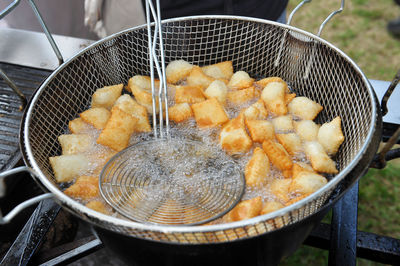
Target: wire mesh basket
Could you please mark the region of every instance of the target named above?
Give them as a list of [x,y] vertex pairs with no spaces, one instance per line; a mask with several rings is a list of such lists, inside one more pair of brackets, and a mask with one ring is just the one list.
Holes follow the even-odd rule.
[[94,224],[112,231],[139,238],[171,243],[188,243],[193,244],[226,242],[258,236],[296,222],[318,211],[338,184],[355,166],[370,143],[375,128],[376,108],[372,90],[366,78],[354,63],[341,51],[322,39],[311,34],[293,27],[269,21],[248,18],[227,16],[200,16],[167,20],[163,22],[163,32],[166,63],[179,58],[200,66],[231,60],[236,70],[246,71],[250,76],[261,77],[278,76],[284,79],[298,96],[306,96],[325,107],[315,122],[323,123],[337,116],[341,117],[345,140],[335,158],[339,172],[322,188],[310,196],[294,204],[269,214],[234,223],[203,226],[187,226],[177,227],[143,224],[97,213],[63,194],[60,185],[56,183],[48,158],[57,155],[61,152],[57,137],[65,132],[69,121],[75,118],[90,106],[92,95],[97,88],[112,84],[126,83],[128,79],[134,75],[149,75],[147,32],[145,26],[133,28],[111,36],[90,46],[58,68],[43,84],[34,97],[29,108],[25,122],[24,143],[29,162],[37,173],[42,184],[53,193],[61,204],[81,218]]

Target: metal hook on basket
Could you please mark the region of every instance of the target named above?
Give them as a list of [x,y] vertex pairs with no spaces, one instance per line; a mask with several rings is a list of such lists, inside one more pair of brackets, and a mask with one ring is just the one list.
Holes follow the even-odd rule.
[[[319,38],[325,26],[332,18],[334,16],[342,12],[344,8],[345,2],[345,0],[341,0],[341,5],[339,9],[332,12],[322,23],[318,31],[317,35]],[[316,44],[313,40],[313,45],[311,49],[312,52],[310,57],[307,63],[304,76],[302,77],[305,79],[307,79],[309,75],[311,67],[311,64],[314,59],[315,55],[315,44]]]
[[[341,5],[339,9],[332,12],[321,24],[318,31],[317,35],[319,38],[325,26],[332,18],[334,16],[339,13],[344,9],[345,1],[346,0],[341,0]],[[280,46],[278,52],[277,57],[274,63],[274,67],[278,67],[282,53],[285,41],[289,30],[287,29],[286,29],[282,38]],[[297,5],[289,15],[287,25],[291,25],[290,24],[294,15],[304,4],[309,3],[312,1],[310,0],[303,0],[302,2]],[[310,71],[311,65],[312,62],[315,54],[315,41],[314,44],[312,48],[312,53],[308,62],[306,66],[305,73],[303,77],[305,79],[307,79]]]
[[[150,65],[151,88],[152,94],[153,127],[154,135],[155,138],[169,136],[169,121],[168,104],[167,99],[168,99],[166,78],[165,71],[165,66],[164,51],[162,35],[161,16],[159,0],[156,1],[157,9],[156,11],[151,0],[146,0],[146,17],[148,37],[148,45]],[[154,75],[154,67],[155,65],[160,82],[157,95],[156,95]],[[152,41],[152,36],[150,16],[152,16],[154,20],[154,35]],[[159,115],[159,133],[157,130],[157,101],[158,99]],[[156,49],[157,39],[161,58],[161,68]],[[164,113],[163,106],[165,109],[165,130],[164,127]]]
[[[278,52],[277,57],[274,63],[274,67],[277,67],[279,64],[285,41],[287,36],[288,30],[285,30],[281,42]],[[309,3],[312,1],[310,0],[304,0],[296,6],[290,14],[288,18],[287,25],[291,25],[290,24],[294,15],[304,4]]]

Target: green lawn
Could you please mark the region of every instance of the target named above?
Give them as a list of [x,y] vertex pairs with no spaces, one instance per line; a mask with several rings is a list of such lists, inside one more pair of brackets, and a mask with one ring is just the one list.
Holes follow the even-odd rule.
[[[386,26],[389,21],[400,16],[400,7],[395,5],[393,0],[347,0],[344,11],[332,20],[326,27],[321,36],[342,50],[358,64],[369,79],[391,80],[400,66],[400,40],[394,38],[387,33]],[[400,160],[391,162],[384,170],[371,169],[366,176],[362,177],[360,184],[358,224],[358,229],[394,237],[400,239]],[[340,0],[315,0],[305,5],[294,17],[292,25],[314,33],[318,31],[319,25],[331,11],[340,6]],[[302,246],[294,255],[283,261],[280,265],[327,265],[328,252],[314,248]],[[380,265],[374,262],[358,259],[358,265]],[[290,0],[288,10],[292,10],[300,0]]]

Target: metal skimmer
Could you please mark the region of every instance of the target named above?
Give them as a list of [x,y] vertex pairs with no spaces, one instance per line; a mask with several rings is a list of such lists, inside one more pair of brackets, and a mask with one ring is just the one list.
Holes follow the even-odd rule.
[[[163,43],[159,1],[157,0],[157,11],[151,1],[146,1],[146,7],[148,42],[151,84],[154,140],[141,142],[131,146],[114,156],[105,166],[100,176],[100,192],[104,199],[118,212],[126,217],[138,222],[175,225],[184,224],[200,224],[219,218],[233,208],[239,201],[244,193],[245,183],[244,177],[235,161],[224,153],[219,147],[184,138],[170,137],[168,118],[168,106]],[[154,66],[156,68],[160,83],[159,88],[155,88]],[[152,37],[152,26],[150,20],[150,12],[154,19],[154,34]],[[161,66],[157,57],[161,57]],[[158,47],[159,56],[156,51]],[[157,125],[157,114],[159,117]]]

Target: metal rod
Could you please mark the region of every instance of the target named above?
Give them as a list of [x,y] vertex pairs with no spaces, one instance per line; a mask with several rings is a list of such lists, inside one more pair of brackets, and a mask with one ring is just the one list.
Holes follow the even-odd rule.
[[36,5],[33,0],[28,0],[39,22],[44,31],[45,34],[51,45],[51,46],[57,57],[60,65],[64,62],[63,58],[59,50],[57,45],[54,40],[43,19]]
[[[161,14],[159,0],[156,1],[157,4],[156,11],[151,0],[146,0],[146,16],[148,33],[149,47],[149,54],[151,79],[152,93],[153,121],[153,129],[155,138],[163,138],[169,135],[169,124],[168,103],[167,86],[165,72],[164,50],[162,37]],[[156,68],[157,74],[160,80],[157,95],[156,92],[154,78],[154,67]],[[159,117],[159,129],[157,132],[157,122],[156,115],[157,101],[158,99]],[[151,27],[150,14],[154,19],[154,35],[151,37]],[[161,66],[158,58],[159,56],[156,49],[157,45],[160,52],[161,60]],[[164,127],[164,117],[165,119],[165,130]],[[164,115],[164,107],[165,109],[165,118]]]
[[153,128],[154,138],[158,138],[157,129],[157,128],[156,105],[154,81],[153,59],[152,54],[152,44],[151,33],[150,12],[150,1],[146,0],[146,20],[147,24],[148,42],[149,58],[151,83],[152,101],[153,124]]
[[[20,109],[21,111],[25,108],[27,104],[27,100],[25,96],[18,88],[15,83],[11,81],[5,73],[5,72],[2,71],[2,69],[0,69],[0,75],[5,81],[10,88],[19,96],[21,103]],[[0,195],[1,197],[1,192]]]
[[397,85],[400,81],[400,69],[399,69],[391,83],[389,87],[385,93],[382,99],[381,104],[382,116],[385,116],[388,112],[387,103],[390,97]]
[[0,19],[1,19],[11,12],[20,2],[20,0],[15,0],[11,3],[4,9],[0,12]]

